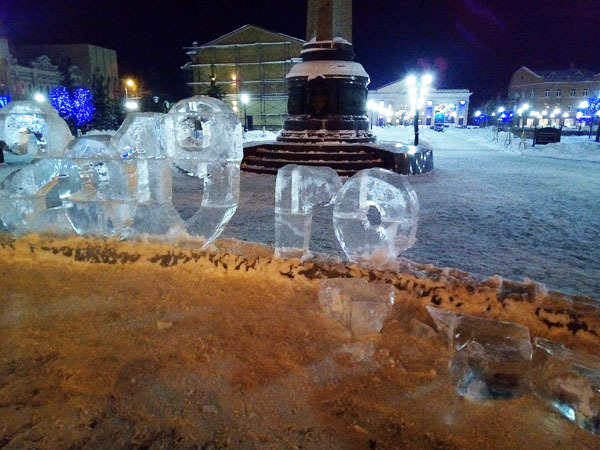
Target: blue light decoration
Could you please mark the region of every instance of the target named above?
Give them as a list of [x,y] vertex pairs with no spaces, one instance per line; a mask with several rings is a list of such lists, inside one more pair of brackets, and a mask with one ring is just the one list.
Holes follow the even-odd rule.
[[0,95],[0,108],[7,105],[11,100],[10,96],[6,96],[2,95],[1,97]]
[[91,94],[89,90],[84,88],[78,88],[70,92],[65,87],[59,86],[51,91],[49,95],[51,103],[63,118],[67,119],[72,118],[78,126],[84,125],[92,120],[95,110],[92,100]]
[[514,115],[514,112],[512,111],[504,111],[500,116],[502,123],[507,123],[511,121]]
[[577,119],[580,123],[592,119],[595,114],[600,110],[600,97],[596,96],[592,96],[587,99],[588,106],[585,108],[578,108],[577,110],[578,114],[580,111],[582,115],[576,114]]

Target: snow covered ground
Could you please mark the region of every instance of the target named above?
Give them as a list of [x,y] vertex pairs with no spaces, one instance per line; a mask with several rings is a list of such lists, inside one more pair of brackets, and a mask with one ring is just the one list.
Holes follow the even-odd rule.
[[[492,141],[493,133],[488,129],[447,129],[444,133],[422,128],[421,139],[434,145],[435,173],[409,178],[420,199],[421,216],[416,245],[404,255],[417,261],[459,268],[481,276],[496,274],[512,279],[531,278],[557,290],[600,298],[600,144],[588,141],[587,137],[565,137],[563,143],[531,148],[530,140],[525,150],[518,148],[518,140],[513,140],[511,147],[504,147],[505,134],[500,133],[498,141]],[[238,210],[223,235],[272,244],[274,240],[274,177],[249,174],[242,175],[241,202]],[[316,211],[310,245],[312,250],[342,255],[341,250],[334,235],[330,208]],[[380,140],[394,140],[407,142],[413,139],[412,127],[374,129]]]
[[[496,142],[490,129],[447,129],[444,133],[422,128],[420,138],[434,146],[435,173],[408,178],[419,196],[421,215],[416,245],[403,255],[414,260],[462,269],[483,277],[495,274],[518,280],[528,277],[560,291],[590,296],[600,300],[600,145],[584,137],[564,137],[562,143],[531,148],[531,140],[523,149],[516,138],[508,148],[505,144],[506,133],[500,133]],[[274,176],[243,173],[239,208],[222,236],[270,244],[274,242]],[[310,249],[341,256],[342,252],[334,234],[330,207],[315,211]],[[201,182],[174,171],[174,203],[182,215],[189,217],[194,211]],[[411,127],[374,129],[380,140],[412,141],[413,136]],[[23,163],[22,158],[7,154],[8,166],[0,166],[0,180]],[[273,133],[258,131],[246,133],[247,140],[273,139]]]

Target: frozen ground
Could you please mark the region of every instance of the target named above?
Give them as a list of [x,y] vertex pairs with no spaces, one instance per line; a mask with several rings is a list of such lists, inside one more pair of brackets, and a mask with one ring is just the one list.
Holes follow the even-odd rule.
[[[528,277],[560,291],[600,298],[600,145],[582,137],[563,138],[563,143],[531,148],[531,141],[524,150],[515,139],[509,148],[504,145],[506,135],[500,134],[498,141],[492,141],[492,132],[485,129],[448,129],[442,134],[423,128],[420,137],[434,146],[435,173],[409,178],[420,199],[421,216],[416,245],[404,255],[417,261],[459,268],[483,277],[495,274],[518,280]],[[223,236],[270,244],[274,243],[274,177],[243,173],[240,205]],[[310,247],[315,251],[341,256],[342,252],[333,232],[331,208],[316,210]],[[183,216],[189,217],[194,211],[201,182],[175,172],[174,201]],[[380,140],[408,141],[412,139],[412,128],[375,129]],[[6,157],[9,165],[0,168],[0,180],[25,161],[10,154]],[[250,139],[264,139],[261,132],[247,134]]]

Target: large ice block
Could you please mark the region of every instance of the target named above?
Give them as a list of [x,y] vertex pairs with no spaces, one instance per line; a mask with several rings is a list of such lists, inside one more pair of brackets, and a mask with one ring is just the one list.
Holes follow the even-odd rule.
[[492,399],[511,398],[521,395],[530,387],[530,367],[533,351],[528,328],[516,323],[493,320],[458,314],[428,306],[428,311],[433,319],[439,332],[446,338],[453,353],[451,368],[456,389],[460,396],[476,400],[488,398]]
[[135,162],[137,178],[136,198],[137,204],[133,225],[134,232],[162,235],[182,226],[182,221],[172,203],[172,183],[171,162],[168,156],[163,131],[165,115],[158,113],[134,113],[129,114],[117,132],[110,141],[124,160],[130,160]]
[[363,279],[334,278],[320,281],[318,297],[322,309],[327,315],[347,328],[356,336],[380,332],[385,321],[391,313],[395,299],[395,291],[393,286],[380,282],[369,282]]
[[61,156],[66,146],[73,137],[66,123],[52,106],[44,102],[24,101],[14,101],[0,109],[0,141],[4,141],[10,150],[16,154],[57,158]]
[[0,185],[0,218],[7,230],[16,235],[32,232],[63,234],[72,231],[64,213],[60,205],[49,205],[48,196],[58,182],[60,160],[66,146],[73,138],[66,123],[50,105],[42,103],[26,101],[15,101],[0,109],[0,138],[13,152],[34,157],[29,164],[6,177]]
[[331,204],[336,194],[342,187],[341,179],[334,170],[328,167],[313,167],[290,164],[279,169],[277,174],[275,192],[275,257],[304,257],[308,252],[311,230],[313,206],[321,205],[327,205]]
[[337,238],[346,256],[352,261],[379,259],[395,259],[403,251],[411,247],[415,242],[418,222],[419,204],[415,191],[402,176],[384,169],[363,169],[347,181],[336,196],[333,214],[334,227]]
[[69,144],[65,153],[61,170],[60,195],[68,218],[77,233],[83,235],[110,236],[117,235],[124,238],[129,236],[131,232],[136,208],[137,183],[135,161],[121,154],[110,142],[110,136],[97,135],[77,138]]
[[204,96],[195,96],[180,101],[171,109],[165,120],[164,138],[169,156],[175,165],[192,175],[204,179],[202,199],[195,214],[185,222],[185,229],[189,234],[202,236],[207,244],[218,237],[235,212],[239,201],[240,164],[243,157],[242,134],[241,124],[237,116],[220,100]]
[[559,343],[538,337],[534,339],[535,348],[534,359],[535,391],[537,395],[558,411],[562,415],[579,426],[596,434],[600,434],[600,358],[586,353],[571,350]]

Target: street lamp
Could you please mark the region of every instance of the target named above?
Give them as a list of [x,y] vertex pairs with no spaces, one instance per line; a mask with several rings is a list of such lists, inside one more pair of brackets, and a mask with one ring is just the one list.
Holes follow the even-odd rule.
[[243,105],[244,125],[244,131],[247,131],[247,124],[246,107],[249,102],[249,95],[245,93],[242,93],[240,98]]
[[39,92],[36,92],[33,97],[35,101],[40,102],[45,102],[46,100],[46,99],[45,95]]
[[125,89],[126,99],[129,98],[128,92],[128,88],[135,88],[135,82],[130,78],[126,80],[125,85]]
[[422,76],[419,84],[415,75],[409,75],[405,81],[409,89],[409,93],[411,101],[411,108],[414,112],[414,129],[415,135],[414,146],[418,145],[419,141],[419,110],[423,104],[428,91],[429,85],[433,82],[433,77],[430,73],[425,73]]

